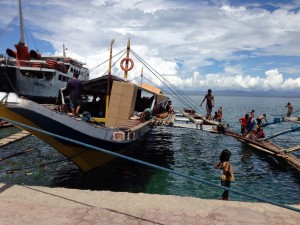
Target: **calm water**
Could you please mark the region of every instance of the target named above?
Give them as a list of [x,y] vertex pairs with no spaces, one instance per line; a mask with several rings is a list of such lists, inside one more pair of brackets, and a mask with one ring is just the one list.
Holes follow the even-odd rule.
[[[131,156],[142,160],[186,174],[219,184],[220,171],[214,169],[214,165],[218,160],[220,152],[225,148],[230,149],[232,153],[231,162],[234,167],[236,182],[232,183],[232,187],[246,193],[280,202],[286,204],[298,204],[300,200],[300,173],[288,166],[280,164],[277,160],[265,154],[256,151],[231,137],[196,130],[166,127],[156,127],[131,148]],[[0,162],[0,182],[16,184],[39,185],[53,187],[63,187],[83,189],[121,191],[134,193],[138,192],[171,195],[190,196],[211,199],[220,199],[222,189],[208,186],[182,177],[157,170],[122,159],[117,159],[109,164],[90,173],[85,174],[81,172],[71,162],[62,162],[41,167],[39,165],[64,158],[48,145],[34,137],[30,137],[0,149],[0,157],[29,148],[36,148],[33,152]],[[266,113],[269,121],[286,111],[285,105],[289,100],[294,106],[294,110],[300,109],[300,98],[277,98],[257,97],[215,96],[215,107],[223,106],[224,121],[229,124],[232,129],[238,132],[241,127],[237,119],[254,108],[256,116]],[[271,139],[277,144],[283,147],[288,147],[300,145],[300,132],[293,132]],[[288,122],[269,126],[264,129],[267,136],[291,128],[292,124]],[[254,201],[254,200],[230,192],[230,200]],[[0,129],[0,137],[16,131],[16,128]],[[182,109],[180,103],[174,97],[173,102],[175,109]],[[6,174],[5,169],[21,168],[12,174]],[[200,102],[204,96],[189,96],[196,102]],[[25,168],[37,165],[39,167],[29,169]],[[300,159],[300,151],[295,153]]]

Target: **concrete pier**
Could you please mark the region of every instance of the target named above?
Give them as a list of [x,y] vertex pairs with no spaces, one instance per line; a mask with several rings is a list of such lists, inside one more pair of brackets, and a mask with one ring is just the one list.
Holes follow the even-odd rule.
[[[184,225],[203,224],[234,225],[241,225],[268,224],[277,225],[281,224],[288,225],[299,224],[300,218],[300,213],[295,211],[290,210],[265,203],[255,203],[231,201],[211,200],[207,200],[190,197],[142,194],[142,193],[137,194],[120,192],[102,191],[79,190],[62,188],[54,188],[31,186],[22,186],[0,183],[0,225],[7,225],[27,224],[34,225],[57,225],[64,224],[68,225],[91,224],[126,224],[130,225],[139,224],[168,224],[173,225],[180,224]],[[300,204],[293,207],[300,208]]]

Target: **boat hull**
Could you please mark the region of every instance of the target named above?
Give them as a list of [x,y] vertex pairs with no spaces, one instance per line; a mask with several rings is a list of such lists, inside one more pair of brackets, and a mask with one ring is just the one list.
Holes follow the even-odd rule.
[[[78,166],[81,170],[86,172],[103,165],[115,158],[116,156],[103,152],[99,150],[91,149],[89,145],[102,149],[108,150],[117,153],[124,153],[126,149],[140,137],[147,133],[150,129],[150,125],[145,125],[134,134],[135,139],[119,141],[113,141],[113,135],[117,130],[101,127],[96,127],[83,121],[79,121],[63,113],[52,111],[40,105],[28,100],[22,99],[15,99],[17,100],[10,103],[0,104],[0,116],[2,117],[19,123],[18,127],[28,131],[53,147]],[[61,138],[54,137],[36,130],[36,129],[46,130],[46,131],[60,136]],[[76,143],[68,141],[67,139],[75,140]],[[33,130],[27,126],[35,128]],[[26,126],[19,125],[21,124],[28,125]]]

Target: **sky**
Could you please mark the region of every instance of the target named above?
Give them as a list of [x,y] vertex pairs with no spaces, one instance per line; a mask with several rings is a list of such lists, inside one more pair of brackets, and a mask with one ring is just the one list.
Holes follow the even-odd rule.
[[[66,54],[86,63],[87,67],[91,69],[90,78],[95,78],[103,75],[107,70],[107,64],[101,64],[109,58],[109,46],[113,39],[113,55],[126,48],[128,38],[130,38],[131,49],[167,80],[181,90],[205,90],[209,88],[216,90],[269,91],[300,91],[300,0],[266,0],[262,1],[254,0],[126,0],[23,0],[22,4],[25,27],[25,41],[30,50],[38,50],[42,55],[63,54],[63,44],[67,47]],[[14,44],[19,43],[20,37],[18,11],[18,0],[0,0],[0,53],[5,54],[6,48],[14,49]],[[134,56],[130,55],[136,64],[129,74],[128,79],[139,79],[143,65]],[[163,86],[162,82],[144,67],[143,72],[143,79],[159,86]],[[119,64],[115,63],[112,69],[112,74],[124,76]]]

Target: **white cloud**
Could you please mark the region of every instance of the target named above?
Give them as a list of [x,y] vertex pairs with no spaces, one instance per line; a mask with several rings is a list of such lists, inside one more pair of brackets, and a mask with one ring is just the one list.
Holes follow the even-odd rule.
[[[300,15],[297,1],[276,5],[281,8],[272,12],[259,7],[262,3],[258,1],[251,5],[233,5],[228,1],[178,1],[158,0],[150,1],[132,0],[118,0],[110,1],[98,0],[82,1],[78,0],[66,1],[55,0],[51,1],[40,1],[28,0],[23,2],[23,12],[26,23],[35,39],[38,49],[42,50],[43,46],[38,44],[39,40],[47,41],[52,44],[55,50],[61,54],[63,42],[68,48],[67,54],[87,63],[88,67],[92,68],[108,58],[108,50],[111,39],[115,39],[114,54],[126,48],[127,40],[130,36],[132,49],[138,54],[161,74],[165,74],[178,88],[193,89],[211,87],[221,89],[254,89],[259,88],[265,90],[273,88],[289,89],[299,87],[299,78],[300,70],[299,63],[291,62],[284,65],[280,57],[295,57],[299,62],[300,50],[297,46],[300,38]],[[17,13],[17,2],[5,0],[1,1],[0,31],[5,28]],[[108,68],[104,65],[92,73],[91,77],[102,75]],[[142,65],[136,61],[136,65],[131,74],[139,76]],[[144,69],[144,76],[155,82],[157,79]],[[121,76],[119,65],[115,65],[113,72]],[[285,78],[287,73],[294,78]],[[14,37],[16,43],[19,38]]]

